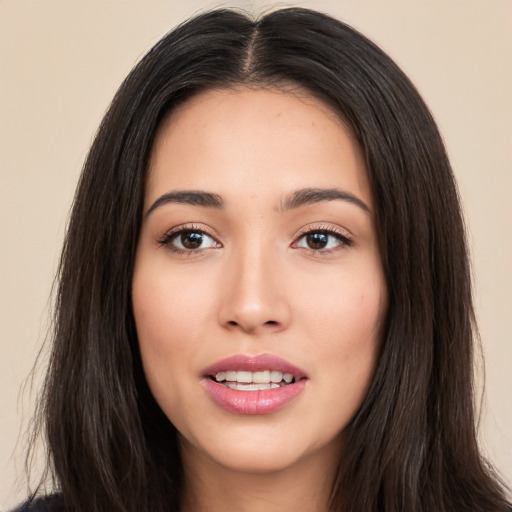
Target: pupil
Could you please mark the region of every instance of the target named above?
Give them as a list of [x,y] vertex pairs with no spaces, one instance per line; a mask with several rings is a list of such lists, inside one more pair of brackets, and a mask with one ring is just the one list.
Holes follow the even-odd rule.
[[201,233],[193,232],[188,233],[181,234],[181,242],[184,247],[188,249],[194,249],[199,248],[202,242],[203,237]]
[[307,244],[310,248],[315,249],[320,249],[324,248],[327,244],[328,240],[328,235],[320,232],[312,233],[307,235]]

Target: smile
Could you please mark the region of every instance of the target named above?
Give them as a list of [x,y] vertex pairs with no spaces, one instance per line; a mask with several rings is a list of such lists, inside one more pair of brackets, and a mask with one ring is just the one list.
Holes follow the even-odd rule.
[[238,355],[218,362],[204,370],[203,383],[210,398],[218,405],[225,410],[233,413],[255,415],[273,413],[283,408],[302,393],[308,380],[305,372],[284,360],[275,356],[266,354],[257,356]]
[[218,372],[215,376],[215,381],[227,386],[228,388],[243,391],[255,391],[275,389],[285,386],[294,382],[294,376],[290,373],[286,373],[276,370],[267,370],[252,372],[249,371],[233,370]]

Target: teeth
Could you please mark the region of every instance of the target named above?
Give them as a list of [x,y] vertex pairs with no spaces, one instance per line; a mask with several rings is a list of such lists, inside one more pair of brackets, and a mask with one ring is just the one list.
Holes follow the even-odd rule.
[[263,387],[256,387],[253,389],[269,389],[279,387],[281,386],[276,385],[283,381],[287,384],[290,384],[294,378],[292,374],[274,370],[264,370],[255,372],[245,371],[224,371],[218,372],[215,376],[216,382],[223,382],[229,387],[236,389],[242,389],[239,387],[234,387],[237,383],[244,384],[243,389],[248,390],[249,388],[248,384],[252,384],[255,386],[265,386]]
[[218,372],[215,377],[218,382],[221,382],[225,380],[230,380],[232,379],[227,379],[227,372]]
[[248,391],[266,390],[271,389],[275,389],[281,387],[277,384],[273,383],[254,383],[248,384],[236,382],[226,382],[225,385],[232,389]]
[[270,371],[267,370],[265,371],[252,372],[252,382],[256,384],[257,383],[268,383],[271,381],[270,376]]
[[271,382],[276,383],[281,382],[282,379],[283,381],[283,373],[279,371],[271,371],[270,374],[270,378]]
[[252,372],[246,371],[239,371],[237,372],[236,373],[236,380],[237,382],[246,383],[251,383],[253,380]]

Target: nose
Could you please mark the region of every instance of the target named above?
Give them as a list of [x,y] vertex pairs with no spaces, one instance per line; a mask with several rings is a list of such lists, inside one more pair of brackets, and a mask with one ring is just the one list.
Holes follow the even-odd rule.
[[276,333],[287,328],[291,320],[290,300],[287,295],[285,279],[275,258],[261,248],[246,249],[242,254],[233,254],[226,264],[226,270],[224,274],[222,296],[219,309],[219,322],[225,328],[231,331],[239,331],[252,334]]

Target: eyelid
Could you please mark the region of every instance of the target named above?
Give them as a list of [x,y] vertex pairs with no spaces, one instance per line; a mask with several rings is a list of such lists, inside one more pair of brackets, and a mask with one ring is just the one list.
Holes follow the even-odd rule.
[[310,224],[300,229],[298,233],[295,235],[292,247],[298,243],[304,236],[312,233],[321,232],[334,236],[340,240],[340,246],[333,249],[312,249],[310,248],[306,249],[316,254],[320,253],[327,254],[345,247],[350,247],[354,245],[354,240],[353,236],[349,231],[338,226],[334,226],[330,224],[324,224],[312,225]]
[[309,224],[299,229],[299,230],[295,236],[295,240],[296,239],[306,234],[313,232],[321,231],[331,233],[348,239],[353,241],[353,235],[346,229],[332,224],[320,223],[317,224],[313,223],[314,224]]
[[171,242],[172,242],[173,237],[185,232],[195,232],[202,233],[214,240],[218,247],[222,247],[221,243],[215,235],[208,228],[194,224],[184,224],[175,226],[166,231],[163,235],[158,238],[156,242],[159,247],[164,247],[174,252],[183,253],[198,253],[205,249],[197,248],[199,249],[191,250],[181,249],[173,246]]
[[[199,253],[207,249],[223,247],[217,236],[213,234],[209,228],[204,226],[200,226],[196,224],[191,223],[174,226],[168,230],[156,240],[158,246],[166,248],[174,252],[191,254],[194,253]],[[313,225],[309,224],[298,231],[294,237],[291,246],[297,248],[296,246],[303,237],[311,233],[322,232],[335,237],[340,241],[340,245],[335,248],[327,249],[302,248],[310,251],[313,253],[319,253],[326,254],[339,250],[340,248],[353,246],[354,242],[353,237],[348,230],[331,224],[321,224]],[[215,243],[217,247],[211,247],[192,249],[182,249],[173,245],[172,242],[173,238],[184,232],[196,232],[201,233],[211,238]]]

